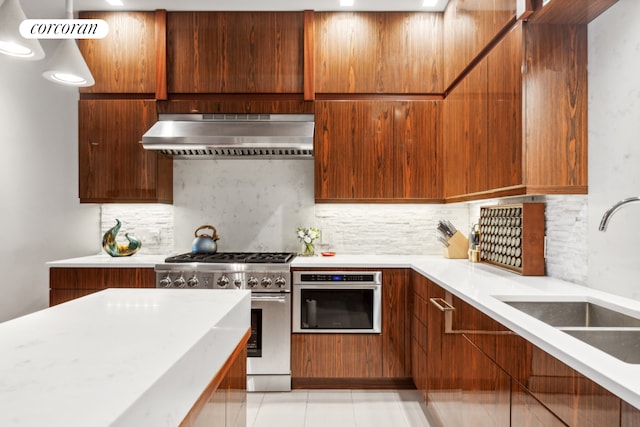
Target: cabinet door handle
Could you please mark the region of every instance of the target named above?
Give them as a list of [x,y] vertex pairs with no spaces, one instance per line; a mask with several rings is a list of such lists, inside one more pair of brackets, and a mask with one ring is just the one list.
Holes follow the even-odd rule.
[[437,307],[440,311],[445,312],[451,311],[455,310],[455,307],[442,298],[429,298],[430,302]]

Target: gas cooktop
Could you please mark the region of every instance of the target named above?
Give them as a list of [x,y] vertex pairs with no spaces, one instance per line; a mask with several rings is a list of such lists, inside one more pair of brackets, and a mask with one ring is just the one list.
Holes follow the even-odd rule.
[[289,252],[220,252],[212,254],[199,254],[190,252],[165,258],[166,263],[236,263],[261,264],[284,264],[289,263],[297,254]]

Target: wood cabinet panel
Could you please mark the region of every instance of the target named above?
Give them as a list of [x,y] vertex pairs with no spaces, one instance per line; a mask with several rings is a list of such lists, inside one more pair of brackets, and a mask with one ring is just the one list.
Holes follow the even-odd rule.
[[180,427],[246,427],[246,376],[247,354],[246,345],[250,334],[249,330],[220,370],[211,380],[180,425]]
[[393,104],[382,101],[322,101],[316,103],[315,157],[315,199],[376,199],[393,198]]
[[587,24],[597,17],[619,0],[555,0],[549,2],[535,12],[531,18],[532,23],[559,24]]
[[487,89],[488,97],[487,106],[488,110],[487,139],[487,163],[484,168],[487,175],[487,184],[486,189],[494,189],[520,185],[523,181],[523,158],[522,147],[523,127],[522,120],[523,108],[522,89],[523,41],[522,26],[518,25],[513,28],[491,51],[487,56]]
[[432,101],[409,101],[396,104],[394,110],[394,171],[394,190],[393,197],[401,199],[441,199],[443,194],[442,135],[441,126],[442,118],[441,111],[442,102]]
[[443,93],[442,74],[442,18],[441,14],[400,12],[396,13],[346,13],[325,12],[315,13],[316,43],[315,47],[316,61],[316,91],[321,93]]
[[137,93],[152,94],[156,92],[156,83],[155,12],[80,12],[79,17],[83,19],[103,19],[109,24],[109,34],[104,39],[78,39],[78,45],[87,64],[96,82],[94,86],[79,89],[81,93]]
[[303,93],[303,12],[169,12],[167,18],[167,80],[169,93]]
[[621,427],[640,427],[640,409],[633,406],[622,400],[621,405]]
[[522,427],[559,427],[567,425],[558,418],[518,383],[513,382],[512,386],[511,417],[511,425]]
[[[458,306],[462,301],[453,298],[440,287],[429,281],[427,285],[430,299],[444,299],[455,306],[455,311],[442,311],[430,301],[427,307],[428,318],[427,323],[427,408],[436,425],[510,426],[510,405],[511,377],[496,365],[494,361],[469,339],[462,327],[471,331],[482,330],[484,323],[481,316],[466,317],[473,312],[467,311],[459,315]],[[453,322],[452,315],[458,315],[459,319]],[[480,337],[492,339],[492,335],[483,335]]]
[[49,269],[50,302],[51,306],[87,295],[108,288],[155,288],[155,272],[153,268],[63,268],[55,267]]
[[527,390],[566,423],[572,426],[592,426],[617,425],[620,421],[620,399],[595,383],[540,349],[531,344],[531,371],[525,382],[521,383]]
[[168,101],[157,101],[157,109],[159,114],[200,113],[220,113],[243,114],[263,113],[268,114],[305,113],[314,114],[314,102],[298,100],[258,99],[252,95],[234,98],[233,96],[227,95],[222,95],[217,99],[213,96],[209,96],[205,99],[176,100]]
[[411,316],[407,301],[408,279],[407,269],[385,269],[383,273],[382,304],[383,370],[382,377],[398,378],[411,377],[411,352],[409,351],[411,338],[410,326]]
[[587,25],[526,25],[525,37],[526,71],[524,82],[525,110],[524,154],[525,184],[532,187],[587,187],[587,181],[587,55]]
[[156,122],[155,101],[131,100],[80,100],[79,106],[79,191],[81,202],[99,203],[108,202],[153,202],[172,203],[173,176],[172,159],[144,149],[139,142],[144,132]]
[[315,158],[315,191],[316,201],[421,201],[430,200],[441,201],[442,169],[440,162],[441,154],[441,135],[439,124],[441,102],[430,101],[317,101],[316,107]]
[[486,90],[487,72],[487,64],[483,61],[475,67],[444,101],[444,108],[443,115],[444,119],[443,136],[445,174],[444,179],[444,195],[448,197],[479,192],[487,188],[486,172],[487,154],[486,134],[487,130],[487,94]]
[[451,0],[445,10],[443,26],[444,30],[444,78],[445,88],[449,88],[462,75],[465,70],[504,28],[510,24],[515,18],[516,0]]
[[292,377],[309,378],[381,378],[383,373],[382,362],[382,335],[370,334],[292,334]]

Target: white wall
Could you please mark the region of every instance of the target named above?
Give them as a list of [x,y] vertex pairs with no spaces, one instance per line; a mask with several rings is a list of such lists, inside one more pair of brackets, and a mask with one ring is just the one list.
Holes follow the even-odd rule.
[[[52,84],[41,78],[45,60],[37,62],[22,61],[0,54],[0,242],[0,295],[0,321],[10,319],[48,306],[48,270],[45,265],[47,261],[98,252],[100,242],[95,239],[99,219],[98,206],[80,206],[77,196],[78,188],[77,147],[77,90]],[[36,0],[23,1],[27,17],[64,17],[64,2],[60,2],[56,10]],[[51,54],[56,42],[42,43],[47,55]]]
[[640,196],[640,25],[640,2],[636,0],[621,0],[589,25],[589,223],[588,227],[589,249],[589,286],[640,300],[640,260],[638,254],[640,235],[640,204],[631,204],[614,215],[605,234],[597,231],[603,212],[620,199],[632,196]]

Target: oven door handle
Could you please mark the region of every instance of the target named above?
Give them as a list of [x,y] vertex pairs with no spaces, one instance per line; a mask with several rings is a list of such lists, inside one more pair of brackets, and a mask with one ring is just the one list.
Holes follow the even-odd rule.
[[280,295],[276,296],[268,295],[262,295],[258,296],[256,295],[252,295],[251,297],[251,301],[260,302],[274,302],[285,303],[287,302],[286,295]]

